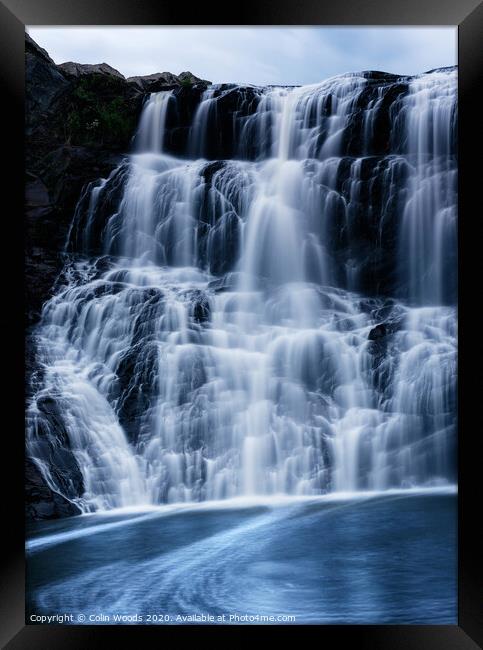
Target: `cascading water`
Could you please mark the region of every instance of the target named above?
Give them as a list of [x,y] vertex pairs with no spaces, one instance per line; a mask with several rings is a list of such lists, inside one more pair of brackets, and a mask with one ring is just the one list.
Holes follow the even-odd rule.
[[37,336],[41,368],[29,413],[28,449],[52,487],[87,509],[272,494],[314,495],[326,492],[427,485],[454,481],[456,322],[454,302],[456,170],[454,147],[456,71],[444,70],[409,79],[374,73],[341,76],[315,86],[292,88],[208,87],[191,121],[184,153],[197,159],[170,155],[170,127],[177,114],[175,92],[154,93],[146,102],[135,141],[135,152],[105,179],[89,187],[80,200],[68,238],[69,257],[56,295],[45,305]]
[[402,257],[410,256],[412,263],[406,266],[408,293],[409,299],[419,304],[441,304],[448,300],[447,294],[453,290],[456,277],[454,272],[457,234],[456,221],[457,171],[454,159],[456,127],[455,85],[453,76],[443,73],[435,73],[426,78],[417,78],[410,85],[410,91],[405,101],[407,129],[407,157],[414,170],[408,184],[408,196],[402,217],[401,236]]
[[163,151],[164,137],[164,126],[169,102],[172,96],[172,91],[164,91],[166,92],[152,94],[146,104],[142,114],[136,140],[136,149],[140,152],[146,152],[160,153]]

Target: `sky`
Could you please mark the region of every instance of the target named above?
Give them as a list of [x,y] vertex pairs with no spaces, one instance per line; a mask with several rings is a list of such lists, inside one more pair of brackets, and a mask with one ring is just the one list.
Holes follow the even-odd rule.
[[30,36],[45,49],[56,63],[71,61],[82,63],[107,63],[118,70],[126,77],[168,71],[176,74],[188,70],[200,77],[216,83],[229,82],[262,85],[275,84],[296,85],[317,83],[334,75],[365,70],[378,70],[404,75],[413,75],[432,69],[456,64],[456,28],[450,27],[181,27],[36,27],[27,28]]

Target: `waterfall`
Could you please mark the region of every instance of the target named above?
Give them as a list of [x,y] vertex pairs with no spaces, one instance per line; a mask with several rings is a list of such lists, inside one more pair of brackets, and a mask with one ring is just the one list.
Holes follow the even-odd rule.
[[164,126],[169,102],[172,95],[172,91],[167,91],[160,93],[154,93],[150,95],[142,113],[139,127],[136,139],[136,147],[138,151],[143,152],[150,151],[154,153],[160,153],[163,151],[164,137]]
[[456,221],[457,171],[455,159],[456,109],[454,78],[446,73],[434,73],[411,81],[410,91],[405,101],[408,159],[413,169],[408,182],[408,196],[402,218],[401,237],[402,256],[410,257],[412,263],[406,267],[408,294],[409,299],[419,304],[444,304],[448,290],[452,288],[455,276],[454,271],[457,234]]
[[[221,499],[244,495],[315,495],[330,492],[431,485],[455,481],[456,250],[455,71],[450,68],[409,79],[381,73],[348,74],[308,87],[266,88],[214,85],[205,90],[186,128],[176,91],[154,93],[145,103],[132,153],[109,176],[88,187],[79,201],[67,242],[68,259],[55,296],[45,304],[36,335],[41,368],[28,413],[28,452],[37,461],[50,485],[88,510],[143,504]],[[183,152],[172,149],[185,133]]]

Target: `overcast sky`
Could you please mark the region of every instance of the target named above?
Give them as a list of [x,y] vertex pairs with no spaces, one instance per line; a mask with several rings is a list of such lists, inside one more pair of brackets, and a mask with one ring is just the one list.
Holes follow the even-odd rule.
[[177,74],[186,70],[215,83],[228,82],[263,84],[305,84],[316,83],[336,74],[372,69],[402,74],[416,74],[434,68],[456,64],[456,28],[401,27],[219,27],[215,28],[149,27],[31,27],[27,31],[41,47],[45,48],[56,63],[71,61],[83,63],[108,63],[126,76],[141,75],[167,71]]

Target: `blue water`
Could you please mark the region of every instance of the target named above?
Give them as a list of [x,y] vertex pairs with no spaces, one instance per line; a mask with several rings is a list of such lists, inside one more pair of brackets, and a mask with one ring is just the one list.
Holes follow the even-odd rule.
[[85,616],[85,623],[113,624],[115,615],[133,617],[132,623],[179,624],[201,621],[188,618],[197,615],[216,617],[207,623],[456,624],[457,616],[456,494],[436,491],[423,493],[410,492],[352,498],[287,499],[267,505],[242,502],[154,509],[150,511],[87,515],[71,519],[32,525],[27,544],[27,614],[73,614],[77,624],[79,615]]

